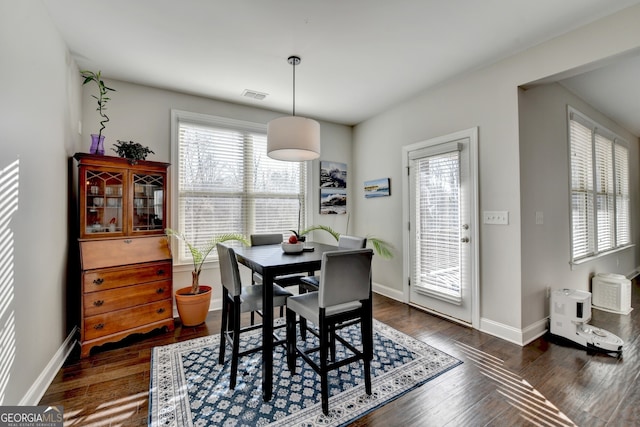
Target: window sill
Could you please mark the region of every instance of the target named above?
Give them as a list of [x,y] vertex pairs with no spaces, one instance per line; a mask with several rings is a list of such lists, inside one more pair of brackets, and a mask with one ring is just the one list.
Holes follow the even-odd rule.
[[629,249],[635,246],[635,244],[631,244],[624,246],[605,252],[600,253],[596,255],[569,262],[572,270],[579,266],[613,254]]

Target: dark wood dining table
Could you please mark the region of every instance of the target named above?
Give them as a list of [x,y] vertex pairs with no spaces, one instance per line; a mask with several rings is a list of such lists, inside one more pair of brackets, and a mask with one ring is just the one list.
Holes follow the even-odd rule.
[[306,247],[313,248],[313,251],[304,251],[300,253],[288,254],[283,251],[281,245],[266,245],[234,248],[238,262],[252,270],[261,274],[263,279],[263,317],[262,328],[263,332],[262,369],[262,392],[264,401],[268,401],[272,398],[273,372],[273,340],[265,337],[272,337],[274,313],[273,306],[273,284],[275,276],[297,273],[304,273],[311,274],[321,269],[322,258],[323,252],[338,250],[337,246],[311,242],[307,242]]

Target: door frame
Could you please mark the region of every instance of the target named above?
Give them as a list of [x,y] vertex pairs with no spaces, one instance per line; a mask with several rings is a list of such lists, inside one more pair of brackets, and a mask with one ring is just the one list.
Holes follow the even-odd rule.
[[[404,179],[402,180],[403,208],[403,297],[404,303],[415,306],[410,303],[411,253],[410,246],[411,242],[409,229],[410,223],[409,174],[409,164],[408,155],[411,151],[428,146],[453,140],[469,138],[469,176],[471,181],[469,190],[471,202],[470,223],[470,273],[471,316],[472,322],[470,326],[478,330],[480,326],[480,319],[479,260],[479,229],[480,225],[479,217],[478,180],[478,126],[468,129],[402,146],[402,162],[404,173]],[[454,318],[448,318],[460,324],[460,321]],[[417,308],[428,311],[425,307],[417,306]],[[440,317],[443,313],[437,313]]]

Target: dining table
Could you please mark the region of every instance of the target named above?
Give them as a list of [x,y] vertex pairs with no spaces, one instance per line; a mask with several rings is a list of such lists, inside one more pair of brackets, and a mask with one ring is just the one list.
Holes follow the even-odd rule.
[[273,322],[274,318],[273,299],[273,287],[274,279],[278,276],[299,273],[306,273],[310,275],[321,269],[323,252],[339,250],[337,246],[313,242],[304,242],[304,251],[296,253],[285,253],[280,244],[253,246],[244,246],[235,248],[236,258],[239,263],[262,275],[263,282],[262,303],[263,316],[262,323],[263,344],[262,355],[262,395],[265,402],[270,400],[272,396],[273,378],[273,340],[266,337],[273,337]]

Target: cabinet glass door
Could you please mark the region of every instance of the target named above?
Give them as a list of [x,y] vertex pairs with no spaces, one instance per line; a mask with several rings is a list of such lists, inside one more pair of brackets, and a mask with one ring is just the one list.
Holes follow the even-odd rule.
[[161,174],[151,174],[133,173],[133,197],[132,232],[135,233],[147,234],[155,232],[163,232],[165,228],[165,195],[163,191],[165,176]]
[[123,233],[123,210],[124,206],[123,199],[123,173],[115,171],[103,171],[86,169],[85,186],[84,219],[83,229],[85,234],[91,234],[102,233],[106,234]]

